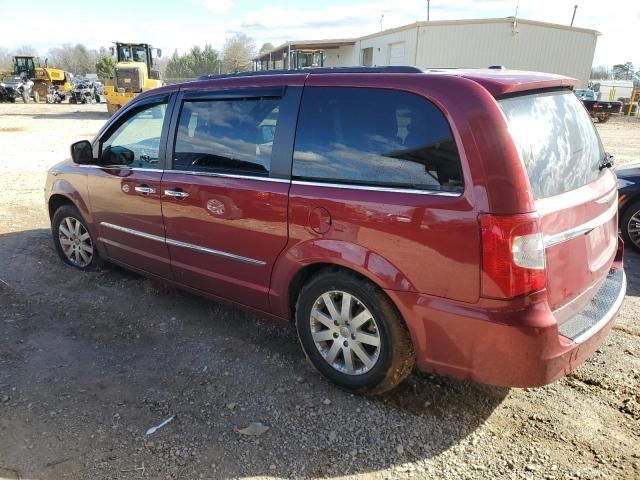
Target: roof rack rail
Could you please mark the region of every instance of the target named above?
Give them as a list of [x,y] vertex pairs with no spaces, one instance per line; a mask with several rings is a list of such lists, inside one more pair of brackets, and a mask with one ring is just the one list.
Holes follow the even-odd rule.
[[345,73],[425,73],[422,69],[412,66],[392,66],[374,67],[360,66],[358,67],[325,67],[307,68],[292,70],[282,70],[282,69],[258,71],[244,72],[221,74],[210,74],[199,77],[198,80],[205,80],[229,78],[258,76],[292,74],[299,74],[303,73],[312,74]]

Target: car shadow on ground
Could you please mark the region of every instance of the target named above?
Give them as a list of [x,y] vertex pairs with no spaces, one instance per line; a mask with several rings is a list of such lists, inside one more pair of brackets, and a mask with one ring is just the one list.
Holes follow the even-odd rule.
[[[74,120],[100,120],[107,119],[111,116],[105,111],[82,111],[83,105],[77,105],[78,110],[70,112],[68,111],[57,113],[38,113],[26,111],[17,113],[16,112],[4,113],[3,116],[10,117],[30,117],[35,120],[39,119],[56,120],[63,120],[67,119]],[[56,107],[53,104],[52,107]]]
[[[253,315],[170,288],[111,265],[90,274],[62,265],[52,248],[49,230],[40,229],[0,235],[0,334],[7,346],[0,354],[0,434],[1,468],[19,473],[24,478],[113,478],[113,472],[121,472],[118,478],[139,478],[141,464],[150,478],[233,478],[245,476],[324,477],[371,472],[429,459],[458,444],[482,425],[508,394],[508,390],[430,375],[413,375],[396,390],[374,399],[345,393],[322,379],[306,362],[291,327],[276,326]],[[245,436],[237,431],[255,422],[261,422],[270,429],[260,436]],[[174,421],[147,437],[145,430],[172,416]]]

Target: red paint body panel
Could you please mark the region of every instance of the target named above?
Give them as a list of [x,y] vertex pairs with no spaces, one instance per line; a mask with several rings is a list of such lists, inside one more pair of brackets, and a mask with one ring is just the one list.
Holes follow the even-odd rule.
[[[378,190],[271,179],[191,174],[175,171],[145,171],[76,166],[65,162],[53,168],[47,182],[47,196],[62,195],[78,206],[104,255],[115,262],[189,290],[262,313],[274,319],[291,319],[291,282],[305,266],[321,264],[340,266],[357,272],[382,288],[400,311],[412,337],[419,369],[498,385],[529,386],[545,384],[572,370],[595,350],[611,327],[616,311],[589,338],[577,344],[559,334],[559,326],[591,300],[594,289],[611,268],[621,268],[622,245],[618,244],[615,215],[593,231],[546,248],[547,281],[545,290],[507,300],[481,298],[482,246],[478,215],[538,215],[543,235],[549,238],[584,225],[610,212],[615,200],[615,176],[607,170],[592,184],[548,199],[534,201],[532,189],[496,97],[531,90],[573,87],[577,81],[565,77],[527,72],[456,69],[413,74],[304,73],[211,79],[160,88],[140,95],[131,105],[155,95],[261,87],[358,87],[402,90],[427,98],[439,108],[449,122],[461,161],[464,190],[459,196],[409,193],[400,189]],[[189,196],[179,200],[163,193],[167,189],[185,191]],[[137,185],[153,186],[157,192],[145,195],[134,192]],[[102,225],[108,223],[140,232],[137,236]],[[127,113],[127,107],[114,118]]]
[[[150,273],[170,278],[171,270],[167,246],[162,242],[134,235],[105,226],[105,223],[122,227],[158,237],[164,238],[164,229],[160,199],[160,182],[163,172],[110,168],[91,168],[88,177],[88,190],[94,221],[100,233],[99,237],[109,257]],[[152,187],[157,193],[141,194],[135,191],[136,186]]]
[[190,194],[186,199],[177,199],[163,195],[162,206],[167,238],[263,262],[259,265],[202,252],[170,244],[169,248],[175,280],[191,287],[265,311],[269,310],[268,290],[271,271],[277,257],[287,243],[287,198],[289,183],[183,174],[179,172],[166,172],[162,181],[162,191],[169,189],[180,189]]

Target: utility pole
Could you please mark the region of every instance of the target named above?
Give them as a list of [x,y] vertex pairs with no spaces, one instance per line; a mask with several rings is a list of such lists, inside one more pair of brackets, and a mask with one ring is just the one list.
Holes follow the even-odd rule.
[[430,0],[427,0],[427,22],[431,21],[430,20]]
[[573,6],[575,7],[574,8],[573,13],[570,26],[573,26],[578,5],[577,4]]
[[381,14],[380,21],[380,31],[384,30],[383,29],[383,24],[384,14]]

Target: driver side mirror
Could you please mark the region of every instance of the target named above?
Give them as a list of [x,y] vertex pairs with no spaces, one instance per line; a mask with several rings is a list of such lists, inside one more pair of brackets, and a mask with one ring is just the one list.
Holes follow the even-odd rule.
[[94,163],[93,153],[92,146],[90,142],[86,140],[83,140],[78,142],[73,143],[70,148],[71,152],[71,156],[74,163],[79,164],[90,164]]

